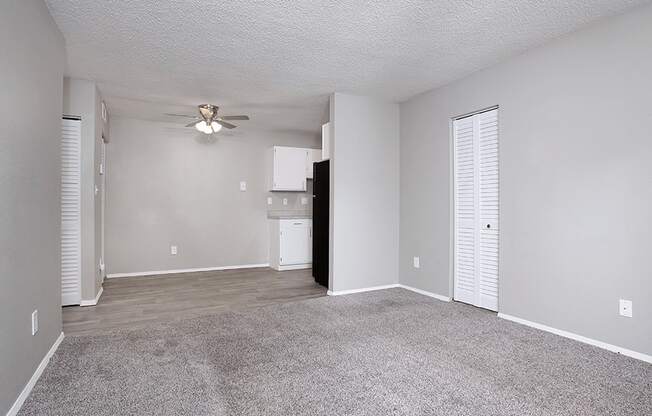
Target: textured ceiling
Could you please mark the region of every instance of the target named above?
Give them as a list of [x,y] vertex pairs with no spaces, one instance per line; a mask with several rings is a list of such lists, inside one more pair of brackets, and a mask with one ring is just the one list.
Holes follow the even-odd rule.
[[253,117],[247,128],[317,131],[326,114],[328,94],[334,91],[376,96],[401,101],[423,91],[445,84],[583,26],[597,19],[623,11],[648,0],[493,0],[403,1],[281,0],[183,1],[159,0],[121,1],[45,0],[65,38],[67,46],[67,75],[96,80],[112,114],[164,120],[162,113],[172,111],[193,112],[192,105],[208,102],[222,106],[227,113],[246,112]]

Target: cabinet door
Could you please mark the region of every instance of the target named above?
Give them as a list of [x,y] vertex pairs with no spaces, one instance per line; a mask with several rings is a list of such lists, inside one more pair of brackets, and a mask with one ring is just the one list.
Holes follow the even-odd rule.
[[307,179],[313,179],[313,153],[312,149],[306,149],[306,160],[305,171],[305,175]]
[[309,180],[314,178],[312,177],[314,168],[313,166],[315,162],[321,162],[321,149],[308,149],[309,154],[308,155],[308,166],[306,166],[306,176]]
[[280,264],[284,265],[307,264],[312,262],[312,237],[311,222],[308,220],[281,220],[280,229]]
[[314,170],[313,163],[321,161],[322,155],[322,149],[307,149],[307,156],[306,177],[309,179],[313,179],[313,168]]
[[322,125],[322,155],[321,160],[325,160],[329,159],[330,155],[331,130],[331,122]]
[[287,147],[274,147],[273,168],[274,173],[273,178],[273,190],[302,191],[306,191],[306,149]]

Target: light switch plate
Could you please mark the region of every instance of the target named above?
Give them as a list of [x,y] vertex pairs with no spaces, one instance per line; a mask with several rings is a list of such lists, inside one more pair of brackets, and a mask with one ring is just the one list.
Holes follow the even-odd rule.
[[170,248],[170,254],[173,255],[177,255],[178,251],[178,249],[176,245],[171,245]]
[[301,197],[301,204],[303,205],[307,205],[308,201],[308,198],[306,197]]
[[247,185],[246,181],[241,181],[240,184],[240,191],[244,191],[243,192],[247,190]]
[[632,309],[633,305],[631,300],[627,300],[621,299],[619,301],[619,312],[621,316],[628,317],[632,317]]
[[38,310],[34,310],[32,313],[31,318],[31,322],[32,328],[31,332],[34,337],[38,331]]
[[415,256],[414,258],[413,256],[413,267],[416,268],[420,268],[420,258]]
[[267,199],[267,203],[268,205],[272,205],[273,204],[273,200],[272,197],[268,197]]
[[287,198],[283,198],[283,205],[288,205],[288,200]]

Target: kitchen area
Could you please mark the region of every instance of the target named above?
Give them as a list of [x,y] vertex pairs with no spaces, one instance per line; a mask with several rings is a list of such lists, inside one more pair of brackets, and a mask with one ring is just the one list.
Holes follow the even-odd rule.
[[322,125],[322,149],[317,149],[283,146],[274,146],[268,149],[266,157],[267,189],[272,195],[267,197],[267,206],[273,206],[275,195],[284,195],[289,192],[301,194],[299,203],[289,207],[287,197],[282,197],[282,209],[268,209],[267,213],[269,234],[269,264],[271,268],[280,271],[312,268],[312,274],[318,284],[328,287],[329,231],[330,163],[329,158],[330,144],[330,122]]

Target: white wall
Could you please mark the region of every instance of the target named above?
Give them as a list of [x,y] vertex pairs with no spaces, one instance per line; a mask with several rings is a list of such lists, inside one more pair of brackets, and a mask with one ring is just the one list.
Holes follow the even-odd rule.
[[[652,85],[652,6],[648,6],[571,35],[448,86],[421,95],[401,104],[401,218],[400,283],[445,295],[453,294],[450,267],[450,122],[452,117],[499,104],[501,213],[500,312],[648,354],[652,354],[652,256],[652,110],[650,104]],[[618,299],[633,300],[633,319],[618,316]],[[421,269],[412,269],[413,255],[421,255]]]
[[[268,263],[268,211],[311,211],[311,186],[307,192],[268,192],[266,188],[267,166],[265,158],[267,149],[275,145],[284,145],[314,148],[320,147],[319,136],[310,134],[294,134],[252,130],[243,125],[232,132],[223,131],[213,136],[214,140],[192,128],[185,128],[179,124],[155,122],[119,117],[111,117],[111,141],[107,147],[106,265],[108,274],[258,264]],[[239,181],[247,181],[247,192],[239,191]],[[171,256],[169,247],[174,244],[178,246],[178,255]],[[267,196],[273,197],[273,206],[267,206]],[[308,205],[301,205],[301,197],[307,197]],[[282,198],[288,198],[288,206],[282,205]]]
[[[65,55],[63,39],[42,0],[0,1],[0,83],[2,89],[0,99],[0,195],[0,415],[7,412],[61,332],[60,251],[60,152],[63,74]],[[34,309],[39,311],[39,330],[35,336],[31,336],[31,314]]]
[[399,193],[399,116],[398,105],[364,97],[336,93],[331,96],[331,121],[333,130],[331,148],[331,247],[330,290],[335,292],[398,283]]

